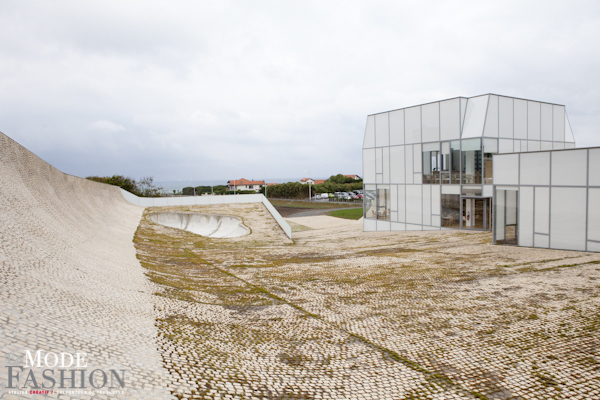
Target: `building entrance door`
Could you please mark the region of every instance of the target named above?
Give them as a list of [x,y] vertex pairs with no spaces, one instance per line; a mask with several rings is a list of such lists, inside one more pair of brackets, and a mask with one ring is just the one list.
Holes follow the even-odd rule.
[[461,208],[462,208],[461,213],[462,214],[461,229],[490,230],[491,228],[491,198],[476,198],[462,197]]

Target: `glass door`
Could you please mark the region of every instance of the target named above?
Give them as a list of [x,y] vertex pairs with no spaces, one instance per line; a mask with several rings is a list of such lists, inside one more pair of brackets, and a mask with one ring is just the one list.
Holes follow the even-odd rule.
[[491,229],[490,219],[491,207],[491,198],[462,198],[462,229],[466,229],[487,230]]

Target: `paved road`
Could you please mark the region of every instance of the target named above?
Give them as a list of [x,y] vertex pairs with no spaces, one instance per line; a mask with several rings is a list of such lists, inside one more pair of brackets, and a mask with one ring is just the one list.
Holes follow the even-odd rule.
[[[353,209],[354,207],[333,208],[327,209],[300,209],[284,207],[276,207],[276,208],[284,218],[288,218],[303,217],[312,216],[325,215],[332,211],[339,210],[344,210]],[[361,208],[360,206],[355,208]]]

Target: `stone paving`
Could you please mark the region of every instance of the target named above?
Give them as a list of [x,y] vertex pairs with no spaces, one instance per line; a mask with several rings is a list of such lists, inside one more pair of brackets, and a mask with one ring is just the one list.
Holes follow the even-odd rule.
[[[83,398],[106,399],[108,395],[97,392],[93,394],[70,393],[60,394],[57,388],[52,395],[9,393],[7,365],[23,365],[24,350],[51,352],[87,353],[88,373],[95,369],[125,369],[125,387],[120,394],[108,396],[115,398],[162,399],[172,397],[166,389],[165,373],[156,346],[157,331],[151,297],[154,291],[137,259],[132,239],[144,208],[131,205],[124,200],[118,188],[63,174],[0,132],[0,399],[30,398]],[[19,390],[23,386],[27,372],[21,375]]]
[[[362,232],[362,223],[325,216],[290,218],[295,240],[289,240],[262,204],[144,208],[128,204],[116,188],[63,174],[0,133],[0,360],[0,399],[38,398],[83,399],[131,398],[264,399],[600,399],[600,254],[594,253],[492,246],[489,233],[445,232]],[[48,395],[9,392],[7,365],[20,365],[24,349],[87,354],[88,369],[125,369],[128,383],[121,394],[56,392]],[[240,217],[252,234],[232,239],[208,238],[153,223],[146,217],[153,212],[188,211]]]
[[[361,222],[322,216],[289,219],[295,231],[293,244],[277,231],[258,204],[229,206],[172,208],[176,211],[212,212],[242,217],[253,234],[230,241],[212,240],[153,224],[143,218],[135,238],[138,256],[159,289],[155,298],[163,363],[170,373],[170,388],[179,398],[348,399],[600,399],[600,315],[600,254],[499,246],[492,246],[489,233],[446,232],[362,232]],[[145,214],[160,210],[146,209]]]

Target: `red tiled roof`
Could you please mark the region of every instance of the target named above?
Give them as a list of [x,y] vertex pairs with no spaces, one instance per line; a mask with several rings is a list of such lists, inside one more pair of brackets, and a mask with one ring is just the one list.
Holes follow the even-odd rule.
[[344,177],[348,177],[356,179],[360,177],[357,175],[343,175]]
[[313,181],[315,185],[324,183],[327,180],[323,179],[319,179],[321,180],[315,180]]
[[311,178],[303,178],[299,181],[301,182],[305,182],[309,180],[311,180]]
[[228,181],[228,185],[232,186],[247,185],[263,185],[266,183],[263,181],[252,181],[242,178],[239,180],[232,180]]
[[268,186],[278,185],[278,183],[266,183],[267,187]]

